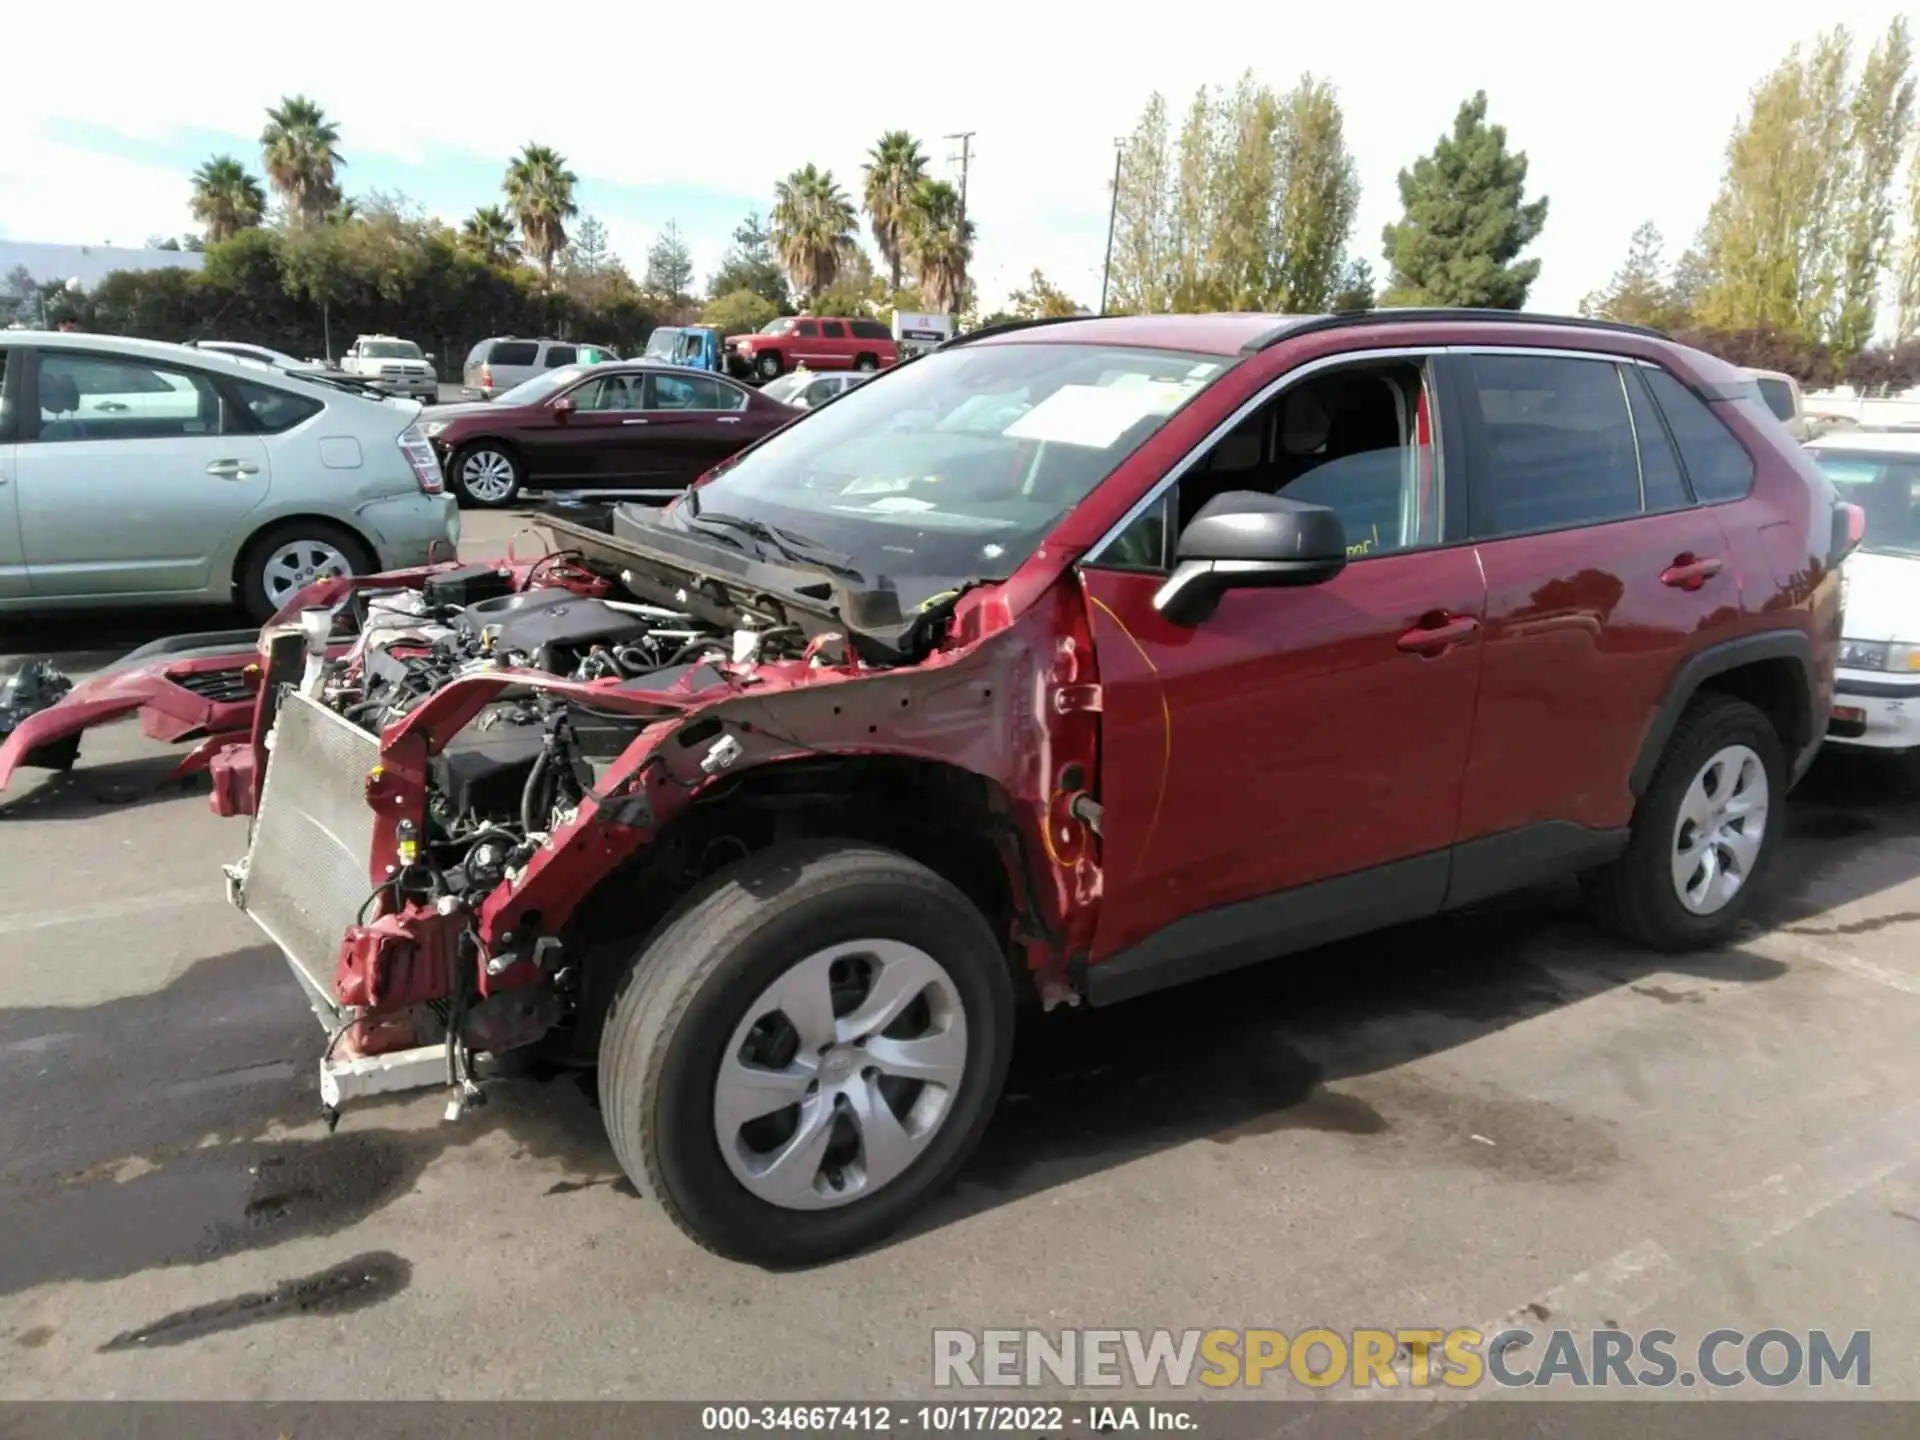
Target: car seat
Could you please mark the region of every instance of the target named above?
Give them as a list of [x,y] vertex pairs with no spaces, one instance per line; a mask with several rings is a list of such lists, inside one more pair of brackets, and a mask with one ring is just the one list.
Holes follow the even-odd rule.
[[[39,407],[42,415],[71,416],[80,410],[80,397],[77,382],[71,375],[47,372],[43,369],[39,377]],[[39,428],[39,438],[51,441],[85,439],[86,430],[83,422],[71,419],[48,422],[43,418]]]

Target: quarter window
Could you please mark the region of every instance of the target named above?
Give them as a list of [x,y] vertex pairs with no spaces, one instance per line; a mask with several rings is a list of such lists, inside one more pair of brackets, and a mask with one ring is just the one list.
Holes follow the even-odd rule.
[[531,342],[503,342],[494,346],[490,355],[483,357],[491,366],[504,367],[519,367],[535,365],[538,356],[538,346]]
[[1650,512],[1669,511],[1691,505],[1679,461],[1661,415],[1648,393],[1642,366],[1621,366],[1620,371],[1625,381],[1640,457],[1645,493],[1645,509]]
[[1662,367],[1646,367],[1645,376],[1673,434],[1694,493],[1702,502],[1715,503],[1743,499],[1751,492],[1755,472],[1752,457],[1707,404]]
[[550,369],[573,365],[576,360],[576,347],[569,345],[555,345],[548,348],[544,362],[544,367]]
[[842,339],[846,338],[845,324],[835,321],[822,322],[821,331],[823,338]]
[[1626,391],[1616,365],[1608,361],[1521,355],[1477,355],[1471,357],[1469,403],[1477,407],[1485,442],[1484,470],[1475,489],[1476,532],[1489,537],[1576,527],[1625,518],[1641,512],[1641,473]]
[[255,430],[267,433],[278,433],[289,430],[322,411],[324,407],[320,401],[272,386],[246,381],[230,381],[233,392],[251,419]]

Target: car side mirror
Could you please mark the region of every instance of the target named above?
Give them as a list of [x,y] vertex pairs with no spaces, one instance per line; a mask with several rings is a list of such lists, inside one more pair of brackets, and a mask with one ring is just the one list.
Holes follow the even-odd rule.
[[1174,571],[1153,597],[1154,608],[1171,623],[1185,627],[1199,625],[1213,614],[1222,596],[1232,589],[1306,586],[1323,583],[1341,572],[1347,562],[1344,525],[1330,508],[1251,491],[1223,493],[1206,503],[1178,539]]
[[576,402],[570,396],[562,396],[553,401],[550,408],[557,417],[564,418],[575,412],[577,408]]

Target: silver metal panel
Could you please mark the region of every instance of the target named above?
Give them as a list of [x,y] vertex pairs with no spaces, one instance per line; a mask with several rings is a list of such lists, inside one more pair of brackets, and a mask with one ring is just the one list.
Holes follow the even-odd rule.
[[368,772],[379,760],[379,741],[316,702],[290,691],[279,710],[244,883],[243,906],[321,996],[334,996],[338,953],[343,933],[355,922],[373,887],[369,875],[375,816],[364,795]]

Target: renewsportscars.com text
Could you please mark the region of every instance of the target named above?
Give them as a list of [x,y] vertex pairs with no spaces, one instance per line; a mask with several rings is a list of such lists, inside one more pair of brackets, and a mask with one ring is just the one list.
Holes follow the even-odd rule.
[[1278,1386],[1469,1389],[1490,1384],[1506,1388],[1830,1387],[1867,1388],[1871,1383],[1871,1332],[1716,1329],[1690,1342],[1667,1330],[1537,1331],[1526,1329],[1361,1328],[1343,1332],[1317,1327],[1292,1333],[1266,1329],[1158,1330],[940,1330],[933,1335],[933,1382],[936,1388],[1117,1387],[1164,1389]]

